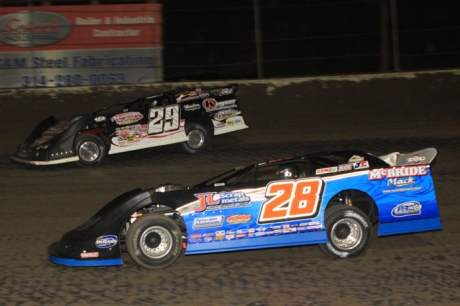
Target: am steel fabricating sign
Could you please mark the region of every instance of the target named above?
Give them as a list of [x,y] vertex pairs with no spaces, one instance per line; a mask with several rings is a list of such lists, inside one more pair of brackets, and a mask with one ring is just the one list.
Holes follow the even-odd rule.
[[162,23],[161,4],[131,4],[125,5],[46,6],[29,8],[14,7],[0,8],[0,88],[75,86],[132,83],[147,83],[163,81],[163,58]]

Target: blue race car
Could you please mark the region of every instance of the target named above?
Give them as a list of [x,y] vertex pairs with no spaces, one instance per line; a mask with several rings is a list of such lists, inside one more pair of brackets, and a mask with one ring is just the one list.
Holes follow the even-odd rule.
[[437,153],[433,147],[414,152],[403,154],[397,152],[378,157],[361,151],[342,151],[326,152],[273,160],[244,167],[239,167],[191,187],[169,184],[146,190],[137,189],[126,192],[113,200],[82,225],[66,234],[57,242],[50,245],[48,258],[51,262],[68,266],[105,266],[122,264],[121,251],[127,250],[132,259],[141,266],[154,269],[163,268],[173,263],[184,250],[186,254],[196,254],[301,245],[316,244],[328,255],[334,258],[350,258],[363,254],[371,245],[374,230],[381,236],[442,229],[438,207],[430,166]]

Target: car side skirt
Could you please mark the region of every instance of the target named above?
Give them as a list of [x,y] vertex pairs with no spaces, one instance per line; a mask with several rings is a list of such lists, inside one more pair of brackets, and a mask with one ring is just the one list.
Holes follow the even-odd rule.
[[72,267],[97,266],[109,266],[122,265],[124,261],[120,258],[110,259],[86,259],[82,260],[69,258],[61,258],[56,256],[50,255],[49,254],[48,259],[49,261],[56,264]]
[[109,155],[126,152],[143,149],[150,148],[167,145],[183,142],[188,141],[188,136],[184,134],[186,132],[182,132],[180,136],[174,138],[172,137],[158,138],[143,144],[133,144],[128,146],[124,146],[124,147],[112,145],[108,153]]
[[435,218],[423,219],[412,220],[408,221],[403,221],[388,223],[380,223],[378,230],[378,236],[382,236],[411,233],[435,230],[441,230],[442,227],[439,216]]
[[261,237],[246,239],[240,239],[227,241],[206,243],[188,244],[185,253],[186,255],[234,251],[266,248],[283,247],[303,245],[323,243],[329,242],[325,231],[319,231],[317,232],[301,233],[297,234],[273,236],[267,237]]

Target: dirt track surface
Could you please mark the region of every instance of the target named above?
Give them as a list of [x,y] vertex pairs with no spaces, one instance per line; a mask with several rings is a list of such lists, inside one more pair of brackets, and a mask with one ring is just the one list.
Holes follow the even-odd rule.
[[[225,305],[277,306],[327,305],[460,305],[460,247],[458,240],[460,229],[460,217],[458,181],[460,138],[459,76],[455,71],[401,76],[337,80],[315,79],[242,84],[238,94],[249,129],[231,134],[215,137],[209,150],[198,156],[186,155],[173,146],[109,156],[101,167],[84,169],[72,164],[49,167],[27,167],[11,163],[8,157],[38,121],[51,114],[61,115],[85,112],[107,104],[107,100],[119,100],[148,93],[151,87],[111,88],[85,91],[0,91],[0,119],[4,139],[0,145],[0,215],[1,221],[0,304],[15,305]],[[153,271],[135,265],[127,254],[123,254],[124,265],[119,267],[69,268],[49,263],[46,258],[46,247],[94,214],[100,207],[122,192],[138,187],[146,188],[167,182],[192,184],[231,167],[273,158],[332,149],[358,148],[378,154],[419,150],[426,147],[437,147],[438,156],[432,168],[444,230],[438,231],[378,238],[364,256],[350,260],[330,260],[315,246],[311,246],[180,257],[175,264],[165,270]]]

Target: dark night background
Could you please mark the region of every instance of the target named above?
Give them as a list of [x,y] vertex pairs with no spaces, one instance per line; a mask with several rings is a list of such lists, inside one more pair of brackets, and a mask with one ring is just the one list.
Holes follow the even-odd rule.
[[[459,68],[460,64],[460,0],[258,0],[260,17],[262,78],[286,77],[421,70]],[[163,5],[164,21],[164,77],[166,81],[258,78],[258,72],[253,0],[234,0],[230,1],[208,0],[157,0]],[[150,1],[47,1],[52,5],[68,5],[97,3],[101,4],[144,3]],[[42,5],[43,1],[7,1],[0,1],[1,6],[22,5]],[[391,18],[393,12],[397,17],[397,31],[393,33]],[[396,4],[394,11],[390,10],[392,1]],[[399,56],[394,57],[395,45]],[[387,11],[382,19],[382,8]],[[395,60],[399,60],[399,66],[395,66]],[[393,45],[395,36],[398,43]],[[385,36],[387,43],[382,45]]]

